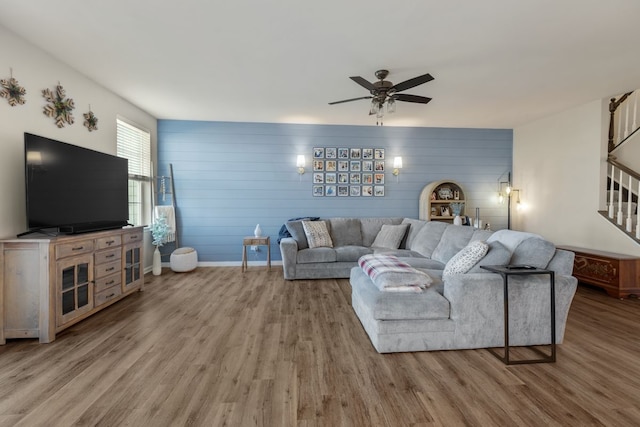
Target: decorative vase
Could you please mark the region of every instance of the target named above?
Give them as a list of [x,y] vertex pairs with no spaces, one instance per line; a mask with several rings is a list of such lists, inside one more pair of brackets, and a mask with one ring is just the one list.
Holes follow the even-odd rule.
[[462,219],[460,215],[456,215],[454,218],[453,223],[455,225],[462,225]]
[[261,237],[262,233],[262,228],[261,230],[260,224],[257,224],[255,229],[254,232],[254,236],[257,237]]
[[156,276],[161,275],[162,270],[161,263],[161,254],[157,245],[154,251],[153,255],[152,274]]

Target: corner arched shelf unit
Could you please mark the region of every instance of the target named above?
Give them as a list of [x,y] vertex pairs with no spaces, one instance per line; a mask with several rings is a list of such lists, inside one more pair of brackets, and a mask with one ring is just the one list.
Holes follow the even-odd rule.
[[[461,185],[453,181],[442,180],[444,181],[435,181],[428,184],[424,187],[420,194],[419,203],[419,219],[424,220],[434,220],[439,221],[452,222],[454,218],[453,211],[451,207],[451,203],[464,203],[460,215],[465,215],[466,204],[465,199],[465,193]],[[448,211],[449,215],[445,215]],[[445,214],[443,216],[443,209]]]

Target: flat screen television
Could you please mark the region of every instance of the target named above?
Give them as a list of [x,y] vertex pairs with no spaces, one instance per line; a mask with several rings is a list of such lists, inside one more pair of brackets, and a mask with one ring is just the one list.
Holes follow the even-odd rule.
[[27,214],[28,232],[43,231],[64,234],[70,234],[118,228],[128,225],[128,163],[126,159],[39,136],[25,133],[24,139],[25,153],[26,209]]

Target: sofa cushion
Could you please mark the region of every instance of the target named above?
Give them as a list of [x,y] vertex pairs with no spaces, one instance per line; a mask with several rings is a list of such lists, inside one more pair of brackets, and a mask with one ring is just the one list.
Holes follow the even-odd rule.
[[410,248],[415,238],[424,225],[428,222],[423,220],[408,218],[404,218],[401,224],[406,224],[409,226],[402,243],[401,242],[400,248],[406,249]]
[[309,247],[304,230],[302,223],[302,220],[289,220],[285,225],[288,231],[292,238],[296,240],[298,245],[298,249],[305,249]]
[[333,248],[323,247],[317,248],[310,248],[299,250],[297,254],[297,264],[323,263],[336,262],[337,258],[336,252]]
[[542,238],[542,236],[533,233],[517,231],[513,230],[503,229],[504,230],[499,230],[493,233],[490,237],[486,239],[487,243],[494,241],[499,241],[509,249],[513,253],[518,245],[523,241],[529,238],[533,237]]
[[474,228],[470,227],[457,226],[449,225],[445,230],[437,246],[433,251],[430,257],[446,264],[450,259],[460,251],[467,246],[476,230]]
[[436,221],[428,221],[417,234],[411,244],[407,249],[409,249],[417,252],[430,259],[434,250],[437,246],[445,230],[449,225],[445,223]]
[[346,246],[338,246],[333,248],[336,254],[336,261],[340,262],[343,261],[352,262],[356,262],[364,255],[372,254],[374,250],[361,246],[357,246],[350,245]]
[[510,262],[512,264],[525,264],[544,269],[555,254],[556,250],[555,245],[551,242],[537,237],[533,237],[524,240],[518,245],[512,255]]
[[508,265],[511,258],[511,252],[501,243],[497,241],[494,241],[488,244],[489,246],[487,254],[472,267],[467,273],[490,273],[489,271],[481,268],[482,265]]
[[393,225],[383,224],[380,231],[373,242],[372,247],[379,248],[383,248],[398,249],[406,233],[409,226],[408,224]]
[[365,255],[359,259],[358,263],[364,272],[368,275],[375,286],[382,291],[419,292],[430,285],[432,281],[429,275],[421,271],[417,270],[393,256]]
[[310,248],[325,247],[333,248],[333,244],[326,222],[324,221],[303,221],[302,222],[306,237]]
[[333,244],[334,247],[354,245],[357,246],[362,246],[362,238],[360,220],[356,218],[329,218],[330,228],[330,233]]
[[[445,264],[435,260],[427,258],[421,257],[398,257],[401,261],[405,262],[415,268],[422,269],[439,270],[441,273],[445,266]],[[434,277],[432,274],[428,274],[433,278]]]
[[359,268],[354,268],[351,273],[351,284],[354,295],[365,305],[370,308],[374,319],[379,320],[408,320],[431,319],[448,319],[450,311],[449,302],[438,292],[434,289],[430,288],[420,293],[381,292],[374,285],[369,277]]
[[475,241],[470,243],[452,257],[446,264],[443,272],[443,276],[455,274],[462,274],[466,273],[479,261],[485,256],[488,250],[489,246],[486,242],[480,241]]

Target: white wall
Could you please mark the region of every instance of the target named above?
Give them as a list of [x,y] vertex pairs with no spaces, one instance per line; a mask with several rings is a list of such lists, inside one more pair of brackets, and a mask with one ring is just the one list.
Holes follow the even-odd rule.
[[606,155],[606,135],[608,128],[608,111],[606,102],[598,100],[514,129],[513,165],[514,175],[514,187],[522,189],[522,200],[526,208],[514,214],[514,228],[540,234],[559,245],[570,245],[640,256],[640,246],[608,223],[597,211],[604,208],[604,197],[599,190],[604,187],[604,171]]
[[[153,157],[155,158],[157,135],[157,122],[155,118],[72,69],[26,41],[0,26],[0,39],[2,43],[2,54],[0,58],[0,79],[8,78],[13,67],[13,75],[26,90],[26,105],[11,107],[5,99],[0,98],[0,237],[13,237],[26,229],[24,182],[24,162],[23,133],[27,132],[111,154],[116,154],[116,118],[118,114],[146,128],[151,131]],[[59,130],[52,119],[42,113],[46,102],[40,93],[43,89],[48,88],[53,91],[59,82],[65,88],[67,95],[73,99],[76,107],[73,113],[76,122]],[[90,111],[88,105],[98,118],[98,131],[89,132],[83,125],[83,113]]]

